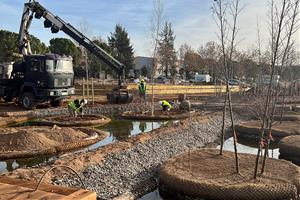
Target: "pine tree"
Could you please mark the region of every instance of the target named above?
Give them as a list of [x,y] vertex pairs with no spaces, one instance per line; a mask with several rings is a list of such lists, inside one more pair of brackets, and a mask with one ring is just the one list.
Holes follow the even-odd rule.
[[127,78],[130,69],[133,69],[134,63],[134,55],[133,48],[130,42],[130,37],[129,39],[128,32],[119,24],[117,24],[115,28],[115,32],[111,33],[111,37],[108,37],[108,41],[109,45],[113,50],[116,59],[125,65],[125,74]]
[[175,38],[174,33],[172,29],[172,24],[167,22],[166,22],[165,26],[161,33],[159,35],[160,37],[158,50],[159,58],[161,65],[166,77],[168,78],[170,73],[173,78],[176,73],[176,52],[174,48],[174,42]]

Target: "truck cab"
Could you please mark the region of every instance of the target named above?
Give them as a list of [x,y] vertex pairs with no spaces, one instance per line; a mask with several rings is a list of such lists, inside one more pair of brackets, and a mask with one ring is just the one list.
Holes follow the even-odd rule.
[[50,101],[52,106],[59,106],[64,98],[75,93],[74,82],[74,75],[72,61],[72,57],[61,56],[54,54],[47,54],[43,55],[25,55],[23,61],[14,63],[11,78],[6,80],[2,80],[0,84],[2,87],[2,96],[6,98],[6,100],[11,100],[16,97],[18,101],[25,109],[35,109],[36,103]]

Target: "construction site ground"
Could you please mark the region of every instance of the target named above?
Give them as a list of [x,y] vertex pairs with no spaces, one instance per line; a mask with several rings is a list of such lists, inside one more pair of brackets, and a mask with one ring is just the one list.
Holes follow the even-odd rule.
[[[34,167],[23,167],[4,174],[4,176],[25,180],[37,181],[45,172],[53,166],[66,165],[79,172],[85,181],[88,182],[88,189],[97,192],[97,196],[101,199],[112,199],[124,194],[130,193],[136,198],[154,190],[157,186],[156,179],[157,178],[158,166],[172,156],[185,152],[191,148],[208,147],[216,147],[219,142],[219,135],[221,126],[222,114],[223,95],[188,95],[188,99],[192,102],[192,109],[199,111],[200,115],[187,119],[178,121],[177,123],[148,132],[103,146],[93,151],[81,151],[74,153],[63,154],[56,159],[48,163],[44,163]],[[49,104],[45,104],[38,106],[34,112],[30,111],[26,111],[14,103],[6,104],[0,101],[0,109],[1,121],[5,122],[2,126],[7,126],[8,122],[21,121],[19,116],[41,117],[67,114],[67,103],[70,99],[66,99],[62,107],[56,108],[51,108]],[[87,113],[101,114],[106,115],[119,115],[125,111],[131,111],[139,113],[151,109],[151,95],[147,95],[147,103],[140,103],[140,99],[136,98],[135,102],[130,104],[116,105],[107,104],[105,100],[106,96],[97,96],[93,105],[91,100],[86,108]],[[233,94],[233,104],[236,123],[255,118],[255,115],[248,109],[253,105],[253,101],[250,95]],[[74,176],[68,175],[69,171],[63,168],[56,169],[46,177],[46,181],[51,182],[56,184],[80,187]],[[177,101],[178,95],[155,95],[155,108],[159,110],[158,100],[164,99]],[[299,105],[300,97],[287,97],[286,104],[292,106]],[[71,99],[82,98],[82,96],[73,96]],[[229,128],[230,123],[226,120],[226,127]],[[25,131],[27,127],[23,127]]]

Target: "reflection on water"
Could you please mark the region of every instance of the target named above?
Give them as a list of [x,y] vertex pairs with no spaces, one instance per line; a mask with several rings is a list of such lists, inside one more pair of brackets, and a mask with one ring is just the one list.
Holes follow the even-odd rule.
[[40,156],[38,157],[29,158],[19,159],[13,159],[4,161],[0,161],[0,173],[14,170],[14,169],[25,166],[30,167],[43,163],[55,161],[53,160],[57,159],[57,156]]
[[166,125],[174,122],[164,121],[141,121],[121,120],[112,120],[111,122],[103,126],[97,127],[95,127],[99,129],[105,131],[109,133],[109,137],[108,137],[101,141],[89,147],[88,150],[93,150],[97,148],[108,144],[117,141],[123,140],[131,136],[152,131],[152,130],[157,129],[164,125]]
[[[237,148],[238,152],[241,153],[257,154],[257,147],[258,143],[257,140],[243,139],[238,139]],[[270,147],[268,152],[270,158],[277,158],[278,160],[279,154],[279,149],[277,143],[273,142],[271,142]],[[224,146],[223,149],[229,151],[234,151],[233,142],[233,138],[230,138],[224,142]],[[216,147],[219,149],[220,147],[221,146]]]

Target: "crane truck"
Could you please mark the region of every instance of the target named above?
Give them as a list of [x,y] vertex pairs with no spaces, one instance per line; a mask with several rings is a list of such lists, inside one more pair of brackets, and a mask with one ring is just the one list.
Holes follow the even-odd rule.
[[52,33],[56,33],[62,31],[88,50],[98,58],[114,70],[118,76],[118,86],[113,89],[113,91],[107,94],[107,98],[110,103],[127,103],[132,101],[133,97],[126,88],[125,81],[125,66],[97,45],[91,40],[71,25],[49,11],[39,3],[33,0],[28,1],[30,2],[24,4],[24,10],[22,16],[18,39],[19,53],[23,56],[22,60],[13,64],[11,74],[5,78],[0,78],[0,96],[7,102],[11,101],[15,99],[26,109],[34,109],[37,103],[41,102],[50,101],[52,106],[56,106],[60,105],[63,98],[75,94],[74,83],[74,75],[72,61],[72,57],[68,57],[55,54],[46,54],[40,55],[32,54],[30,43],[29,29],[33,18],[39,19],[44,18],[44,28],[50,28]]

